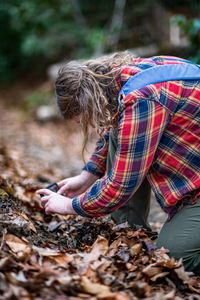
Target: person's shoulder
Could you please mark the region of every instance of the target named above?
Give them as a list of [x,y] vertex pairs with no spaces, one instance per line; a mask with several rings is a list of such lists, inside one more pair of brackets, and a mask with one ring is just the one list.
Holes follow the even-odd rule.
[[183,58],[178,57],[174,56],[162,55],[158,55],[160,56],[154,56],[150,58],[156,65],[171,64],[181,64],[189,62],[189,61]]
[[155,62],[153,62],[152,58],[134,58],[133,61],[126,65],[121,66],[121,68],[120,70],[121,76],[130,77],[128,76],[133,76],[139,72],[140,72],[145,69],[146,69],[155,65]]

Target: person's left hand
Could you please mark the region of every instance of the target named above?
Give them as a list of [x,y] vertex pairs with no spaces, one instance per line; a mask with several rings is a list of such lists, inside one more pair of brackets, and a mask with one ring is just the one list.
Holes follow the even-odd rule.
[[73,208],[72,205],[72,199],[65,197],[52,191],[48,189],[41,189],[39,190],[35,193],[39,195],[43,194],[44,195],[41,199],[41,204],[42,206],[45,210],[46,214],[54,214],[56,213],[64,215],[69,214],[77,214]]

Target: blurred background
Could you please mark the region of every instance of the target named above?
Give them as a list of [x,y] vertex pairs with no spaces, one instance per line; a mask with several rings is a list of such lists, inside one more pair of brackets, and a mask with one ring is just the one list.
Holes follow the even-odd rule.
[[190,56],[197,62],[200,58],[199,44],[200,40],[200,21],[199,17],[200,9],[200,0],[109,0],[94,1],[88,0],[59,0],[55,1],[41,0],[11,0],[0,2],[0,23],[1,27],[0,38],[1,42],[0,49],[0,82],[17,79],[28,72],[32,75],[45,76],[48,66],[63,59],[70,59],[96,56],[117,50],[134,49],[140,47],[148,47],[140,54],[149,55],[158,52]]
[[[81,157],[81,140],[80,129],[73,123],[64,121],[60,118],[55,105],[54,88],[54,81],[59,67],[63,62],[73,59],[89,58],[118,51],[129,50],[136,56],[145,57],[162,54],[179,56],[200,63],[200,0],[103,0],[99,1],[83,0],[59,0],[55,1],[41,0],[13,0],[5,1],[1,0],[0,5],[0,102],[0,140],[0,171],[3,178],[11,180],[20,186],[20,179],[41,182],[55,181],[65,177],[75,175],[79,173],[83,165]],[[96,139],[92,134],[85,158],[88,158],[94,146]]]

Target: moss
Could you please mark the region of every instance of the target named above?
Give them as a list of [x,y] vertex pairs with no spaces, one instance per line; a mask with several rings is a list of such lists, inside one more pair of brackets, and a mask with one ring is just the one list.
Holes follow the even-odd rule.
[[2,198],[8,200],[9,199],[9,195],[4,189],[0,187],[0,198]]

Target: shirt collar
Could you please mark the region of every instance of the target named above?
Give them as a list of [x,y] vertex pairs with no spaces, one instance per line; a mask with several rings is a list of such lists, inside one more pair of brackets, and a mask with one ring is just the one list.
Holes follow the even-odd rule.
[[114,92],[117,96],[118,95],[122,87],[121,80],[121,68],[117,68],[115,72],[114,83]]

